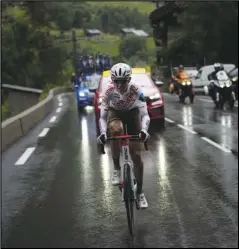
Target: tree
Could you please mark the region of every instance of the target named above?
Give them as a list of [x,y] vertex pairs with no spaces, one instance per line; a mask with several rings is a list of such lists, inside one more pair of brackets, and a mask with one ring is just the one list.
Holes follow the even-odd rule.
[[37,20],[33,20],[28,6],[15,7],[7,6],[4,11],[5,18],[2,27],[2,82],[10,84],[14,84],[38,88],[44,88],[44,85],[50,82],[57,82],[62,76],[63,69],[66,62],[66,54],[64,48],[55,45],[55,42],[50,33],[50,29],[46,26],[42,26]]
[[119,47],[120,55],[126,58],[127,59],[131,57],[132,56],[136,55],[137,52],[141,51],[147,51],[145,38],[141,38],[136,36],[137,37],[132,36],[134,37],[129,37],[123,40],[120,45]]
[[216,60],[227,64],[228,62],[238,64],[238,3],[229,1],[221,2],[196,2],[188,3],[188,6],[183,13],[178,16],[179,21],[182,26],[182,36],[173,44],[171,46],[166,53],[168,58],[174,61],[178,61],[181,60],[181,63],[192,63],[196,60],[202,62],[205,56],[208,63],[214,63]]

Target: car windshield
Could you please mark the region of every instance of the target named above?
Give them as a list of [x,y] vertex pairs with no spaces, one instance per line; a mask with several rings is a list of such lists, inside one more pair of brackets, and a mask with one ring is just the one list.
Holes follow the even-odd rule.
[[86,81],[84,81],[84,85],[90,89],[97,89],[98,87],[99,82],[100,78],[100,76],[90,76],[92,77],[87,77]]
[[148,88],[152,88],[154,86],[153,83],[150,78],[147,74],[133,74],[132,76],[132,80],[136,82],[137,85],[138,83],[141,87]]
[[235,68],[228,73],[229,75],[229,77],[238,77],[238,68]]
[[[137,84],[138,84],[143,88],[152,88],[154,86],[153,83],[150,78],[147,74],[132,74],[132,81],[133,81]],[[106,92],[105,91],[111,82],[111,77],[104,77],[102,81],[101,86],[102,92]]]
[[199,73],[198,72],[197,70],[185,70],[185,71],[189,76],[190,78],[195,77],[197,77],[195,76]]

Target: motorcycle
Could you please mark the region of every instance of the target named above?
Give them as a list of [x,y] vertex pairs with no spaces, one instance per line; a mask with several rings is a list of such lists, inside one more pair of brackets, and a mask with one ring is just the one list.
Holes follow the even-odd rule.
[[[227,103],[230,109],[232,109],[234,108],[234,104],[236,100],[236,98],[235,93],[233,89],[233,85],[231,80],[228,76],[225,71],[219,71],[216,75],[216,79],[218,80],[211,80],[210,82],[211,86],[215,88],[216,95],[214,97],[213,95],[211,96],[217,108],[223,109],[225,103]],[[208,86],[205,86],[204,88],[205,94],[208,94],[209,93]]]
[[183,78],[185,79],[181,79],[180,86],[178,90],[179,99],[181,103],[185,103],[185,100],[188,96],[190,100],[191,105],[192,104],[194,100],[194,95],[195,97],[193,90],[192,82],[190,78]]
[[183,72],[180,73],[179,78],[172,76],[170,85],[169,86],[169,93],[173,94],[174,92],[179,96],[179,100],[181,103],[185,103],[185,100],[188,96],[190,99],[190,103],[193,103],[195,94],[194,93],[191,79],[190,78],[187,73],[183,71]]

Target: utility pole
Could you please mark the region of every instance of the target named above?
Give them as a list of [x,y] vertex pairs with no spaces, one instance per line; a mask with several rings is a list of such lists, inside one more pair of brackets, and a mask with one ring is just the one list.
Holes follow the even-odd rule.
[[165,20],[163,21],[162,22],[162,31],[163,35],[162,36],[162,48],[163,50],[167,49],[168,41],[168,24],[166,20]]
[[76,35],[75,30],[72,30],[72,39],[73,49],[72,53],[73,57],[73,64],[74,70],[76,73],[77,67],[77,55],[76,40]]

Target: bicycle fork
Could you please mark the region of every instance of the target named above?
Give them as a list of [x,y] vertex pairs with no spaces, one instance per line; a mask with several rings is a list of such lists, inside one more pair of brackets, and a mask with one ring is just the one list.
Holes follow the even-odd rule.
[[120,186],[120,187],[122,191],[122,202],[124,202],[124,185],[125,181],[124,176],[125,176],[125,172],[127,172],[127,167],[130,167],[130,172],[131,188],[133,192],[133,196],[134,200],[136,200],[136,196],[137,184],[133,168],[133,166],[129,159],[129,142],[127,141],[123,141],[122,152],[121,150],[123,160],[121,168]]

